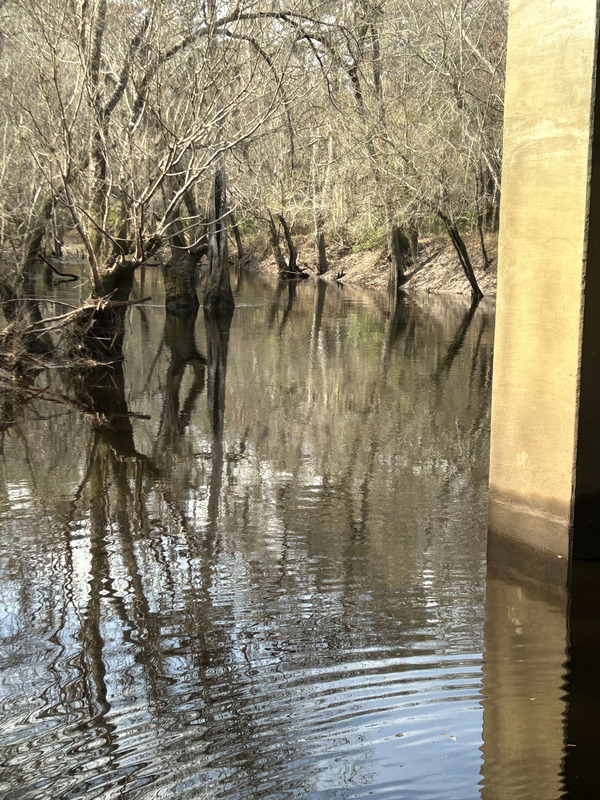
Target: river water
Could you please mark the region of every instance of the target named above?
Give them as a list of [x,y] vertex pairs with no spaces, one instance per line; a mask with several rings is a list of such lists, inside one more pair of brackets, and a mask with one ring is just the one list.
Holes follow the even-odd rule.
[[486,301],[474,310],[461,298],[405,297],[391,310],[385,296],[311,282],[280,287],[249,276],[239,277],[232,326],[165,318],[157,274],[149,270],[137,291],[154,299],[130,310],[124,368],[44,377],[54,389],[77,399],[77,408],[49,402],[32,403],[5,418],[0,482],[1,794],[7,800],[110,798],[324,798],[525,798],[552,800],[564,793],[566,644],[565,598],[541,581],[533,587],[486,563],[487,466],[494,310]]

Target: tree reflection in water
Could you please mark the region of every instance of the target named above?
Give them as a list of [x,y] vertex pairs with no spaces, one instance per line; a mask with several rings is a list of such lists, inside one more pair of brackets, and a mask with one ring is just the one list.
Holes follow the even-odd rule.
[[[173,444],[175,439],[185,433],[195,408],[197,398],[204,391],[206,378],[206,358],[197,350],[195,337],[196,312],[184,316],[167,313],[165,322],[164,341],[171,353],[171,357],[166,378],[165,399],[158,440],[162,449],[166,449]],[[181,402],[180,394],[185,371],[188,366],[192,369],[193,379],[186,398]]]
[[[119,641],[125,652],[132,650],[135,669],[142,672],[149,714],[160,729],[173,713],[169,697],[176,678],[171,667],[174,654],[185,659],[188,678],[202,696],[201,712],[206,726],[227,727],[227,723],[213,718],[210,673],[225,669],[231,658],[225,641],[216,644],[211,596],[213,567],[218,558],[216,534],[223,465],[223,431],[228,339],[232,315],[216,318],[206,313],[207,360],[196,350],[193,318],[167,317],[164,340],[171,352],[157,441],[157,452],[173,447],[177,438],[183,436],[198,397],[205,387],[205,373],[208,368],[207,406],[212,434],[206,529],[204,535],[188,521],[183,500],[172,492],[172,482],[167,479],[168,459],[162,465],[137,450],[126,395],[123,364],[88,370],[70,378],[75,401],[92,416],[92,431],[84,477],[71,504],[73,517],[81,506],[89,508],[89,553],[87,599],[77,614],[79,630],[68,635],[79,642],[79,652],[68,660],[77,667],[78,678],[70,683],[69,691],[53,709],[79,716],[82,704],[90,720],[85,724],[94,735],[95,759],[105,760],[114,781],[128,770],[119,763],[119,728],[111,719],[110,685],[115,653],[105,655],[106,640]],[[189,571],[185,604],[176,603],[174,570],[181,567],[151,532],[150,509],[157,503],[166,507],[183,534]],[[146,588],[152,569],[159,571],[159,584],[172,593],[174,608],[156,610]],[[182,404],[180,396],[183,375],[188,364],[193,374],[191,386]],[[149,571],[148,550],[141,564],[139,544],[149,537],[155,562]],[[75,583],[72,542],[67,542],[70,586]],[[57,661],[53,669],[58,676],[62,669]],[[64,632],[60,626],[55,635],[59,640]],[[184,713],[177,726],[186,723]]]
[[[431,703],[444,714],[449,689],[467,716],[478,707],[478,684],[471,676],[482,648],[485,465],[490,339],[477,311],[449,368],[439,369],[466,313],[461,305],[437,313],[405,296],[384,317],[380,306],[325,284],[283,287],[286,300],[248,280],[235,317],[167,318],[161,341],[150,309],[132,312],[132,326],[144,324],[144,347],[120,365],[71,378],[70,393],[87,412],[22,423],[31,458],[25,471],[14,426],[9,431],[6,498],[18,484],[29,500],[19,535],[4,511],[2,542],[23,542],[14,555],[0,549],[3,577],[18,628],[8,648],[26,678],[14,696],[39,698],[11,733],[5,759],[11,770],[10,791],[27,800],[43,793],[135,797],[177,793],[187,797],[348,796],[365,788],[423,784],[443,724],[427,722]],[[456,786],[479,780],[479,725],[473,724],[447,756],[462,759]],[[21,760],[22,748],[49,755],[38,770]],[[430,379],[437,369],[442,393]]]

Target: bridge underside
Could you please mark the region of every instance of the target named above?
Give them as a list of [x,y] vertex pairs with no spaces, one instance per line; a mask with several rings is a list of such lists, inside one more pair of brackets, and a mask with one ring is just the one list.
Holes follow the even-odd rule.
[[598,57],[598,10],[596,0],[511,0],[510,4],[496,334],[495,343],[490,470],[490,530],[565,557],[600,556],[600,112],[596,80]]

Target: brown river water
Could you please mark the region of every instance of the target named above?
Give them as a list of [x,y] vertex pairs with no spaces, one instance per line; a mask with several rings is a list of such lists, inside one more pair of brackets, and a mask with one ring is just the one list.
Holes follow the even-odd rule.
[[[247,275],[239,278],[232,328],[165,317],[158,275],[149,270],[137,292],[154,300],[130,310],[124,366],[79,377],[58,374],[43,378],[85,405],[87,412],[53,403],[31,403],[5,421],[0,446],[0,794],[5,800],[144,799],[406,798],[412,800],[586,797],[586,761],[578,709],[593,707],[597,660],[589,653],[589,602],[544,573],[532,577],[508,566],[500,544],[487,550],[487,478],[494,308],[487,300],[472,310],[464,298],[405,297],[391,310],[385,296],[311,282],[281,287]],[[588,564],[577,586],[593,586],[598,574]],[[77,291],[65,286],[55,292],[67,302]]]

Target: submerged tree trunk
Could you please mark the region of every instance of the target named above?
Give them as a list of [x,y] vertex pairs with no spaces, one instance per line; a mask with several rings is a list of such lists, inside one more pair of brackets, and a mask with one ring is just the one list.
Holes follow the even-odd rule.
[[55,203],[54,197],[49,197],[44,202],[39,209],[36,209],[34,215],[34,221],[29,231],[25,244],[25,249],[22,262],[19,269],[20,279],[25,283],[32,281],[34,267],[39,258],[42,247],[42,243],[47,231],[48,226],[51,224]]
[[216,313],[223,310],[232,310],[235,305],[230,280],[227,233],[228,220],[226,184],[226,174],[224,168],[219,168],[216,173],[213,184],[212,217],[210,225],[208,259],[209,257],[209,271],[204,302],[204,308]]
[[172,222],[173,233],[170,238],[171,257],[162,267],[165,291],[165,305],[167,312],[187,316],[195,316],[199,307],[199,303],[196,289],[198,262],[209,250],[208,241],[203,237],[192,246],[188,241],[179,219]]
[[88,357],[100,362],[122,360],[125,331],[125,321],[128,309],[127,302],[129,300],[134,281],[135,265],[128,263],[118,263],[114,268],[100,275],[102,292],[100,296],[110,298],[106,304],[95,310],[89,322],[83,322],[79,327],[78,337],[76,332],[73,354],[83,357]]
[[[201,220],[193,190],[189,188],[184,191],[184,175],[189,163],[189,153],[185,152],[175,165],[180,172],[170,179],[172,194],[183,192],[181,203],[173,209],[168,222],[168,241],[171,253],[170,259],[162,265],[165,290],[165,305],[168,313],[195,315],[199,307],[199,303],[196,289],[198,264],[202,257],[208,254],[210,220]],[[181,216],[182,207],[185,208],[187,222],[192,221],[191,225],[185,224]]]
[[36,297],[34,268],[40,259],[43,239],[54,208],[54,197],[49,197],[34,209],[33,217],[26,236],[20,261],[15,264],[13,269],[8,269],[0,275],[0,299],[4,316],[8,325],[0,337],[0,346],[8,357],[13,369],[17,372],[26,369],[31,356],[49,354],[53,349],[52,340],[42,327],[38,330],[33,329],[43,318],[39,303]]
[[193,254],[181,253],[171,259],[163,265],[163,274],[165,293],[165,305],[167,312],[182,315],[195,315],[199,307],[199,303],[196,290],[197,258]]
[[482,299],[483,293],[479,287],[477,281],[468,253],[466,246],[456,226],[452,220],[439,209],[437,214],[443,222],[447,230],[460,261],[462,267],[471,287],[473,299]]

